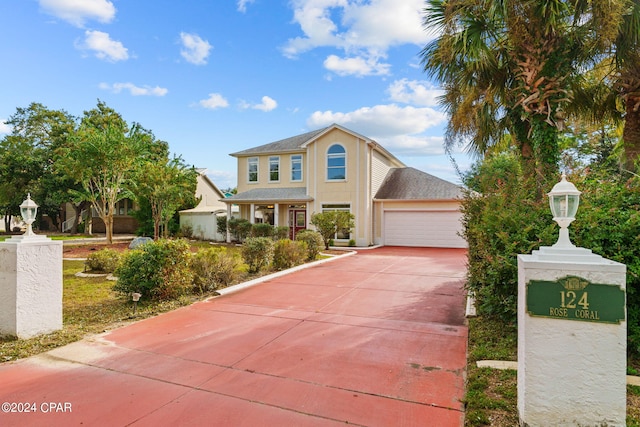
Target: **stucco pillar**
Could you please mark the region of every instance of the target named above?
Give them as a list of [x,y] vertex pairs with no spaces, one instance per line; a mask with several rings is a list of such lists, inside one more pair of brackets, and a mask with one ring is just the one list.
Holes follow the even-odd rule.
[[231,243],[231,235],[230,230],[228,224],[229,221],[232,217],[232,204],[228,203],[227,206],[227,212],[226,219],[227,217],[226,237],[226,241],[227,243]]
[[521,425],[530,427],[555,426],[624,426],[626,419],[626,266],[599,256],[584,248],[562,249],[544,247],[530,255],[518,255],[518,411]]
[[252,203],[250,205],[250,223],[253,224],[255,223],[255,205],[256,204]]
[[274,205],[274,226],[277,227],[280,225],[279,222],[279,205],[280,204],[276,203]]
[[0,335],[8,335],[26,338],[62,329],[62,301],[63,289],[62,242],[52,240],[43,236],[35,235],[33,236],[14,236],[4,242],[0,242]]

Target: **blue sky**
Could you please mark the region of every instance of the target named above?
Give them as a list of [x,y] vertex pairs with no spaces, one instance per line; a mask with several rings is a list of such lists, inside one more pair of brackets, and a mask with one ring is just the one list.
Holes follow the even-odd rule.
[[[0,54],[0,137],[11,129],[3,122],[19,108],[36,101],[52,109],[62,109],[76,116],[96,106],[98,98],[120,113],[129,122],[138,122],[170,145],[171,151],[197,167],[206,168],[213,181],[222,188],[236,185],[236,160],[227,154],[337,123],[378,141],[407,165],[454,182],[460,182],[442,146],[446,117],[436,103],[440,90],[421,70],[418,53],[431,37],[421,26],[423,0],[3,0],[0,9]],[[465,171],[472,161],[460,151],[455,156],[459,167]]]

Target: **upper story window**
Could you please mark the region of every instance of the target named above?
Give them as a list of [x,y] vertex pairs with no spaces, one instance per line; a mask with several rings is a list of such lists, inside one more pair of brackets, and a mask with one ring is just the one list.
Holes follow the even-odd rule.
[[269,157],[269,181],[274,182],[280,181],[279,180],[280,158],[277,156],[271,156],[273,157]]
[[333,144],[329,149],[327,153],[327,180],[342,180],[346,179],[346,152],[343,146],[337,144]]
[[248,158],[248,182],[250,183],[254,183],[258,182],[258,158],[256,157],[252,157]]
[[297,182],[303,180],[302,169],[302,155],[291,155],[291,181],[295,181]]

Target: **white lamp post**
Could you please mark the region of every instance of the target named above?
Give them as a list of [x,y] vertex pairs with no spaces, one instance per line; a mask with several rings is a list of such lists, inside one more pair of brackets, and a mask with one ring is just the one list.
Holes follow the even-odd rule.
[[28,193],[27,199],[23,201],[23,202],[20,206],[21,215],[24,221],[28,225],[24,236],[34,236],[35,234],[32,229],[32,223],[35,221],[37,212],[38,206],[30,197],[30,193]]
[[551,211],[553,215],[553,219],[560,227],[559,237],[557,242],[551,247],[555,249],[572,249],[576,248],[570,240],[568,230],[568,226],[575,220],[575,216],[577,211],[581,192],[572,183],[567,181],[565,173],[563,172],[561,181],[552,188],[551,192],[548,193]]

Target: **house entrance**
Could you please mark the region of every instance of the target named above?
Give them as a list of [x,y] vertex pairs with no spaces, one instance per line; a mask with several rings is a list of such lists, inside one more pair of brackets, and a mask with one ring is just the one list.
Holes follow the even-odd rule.
[[292,208],[289,211],[289,235],[290,239],[294,240],[297,233],[302,230],[306,229],[306,209]]

